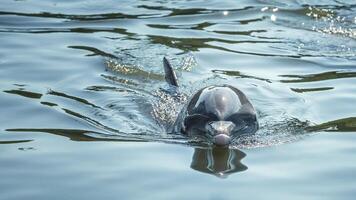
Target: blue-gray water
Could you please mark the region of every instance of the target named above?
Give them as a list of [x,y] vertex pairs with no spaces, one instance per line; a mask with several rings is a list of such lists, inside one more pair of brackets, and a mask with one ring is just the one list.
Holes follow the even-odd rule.
[[[1,0],[0,7],[0,200],[32,199],[256,199],[354,199],[356,191],[356,5],[354,1],[305,1],[299,0],[277,1],[202,1],[156,1],[32,0]],[[178,134],[167,134],[165,128],[171,124],[189,95],[202,87],[216,84],[232,84],[247,94],[257,110],[261,128],[254,136],[238,140],[227,150],[211,148]],[[167,55],[177,70],[183,96],[178,101],[161,90],[167,88],[163,75],[162,57]]]

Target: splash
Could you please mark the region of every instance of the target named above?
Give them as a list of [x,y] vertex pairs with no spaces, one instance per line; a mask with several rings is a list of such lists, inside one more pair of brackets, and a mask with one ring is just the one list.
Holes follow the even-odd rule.
[[152,103],[153,107],[152,112],[153,117],[157,120],[158,124],[159,124],[167,129],[173,125],[179,113],[187,99],[187,97],[184,93],[174,94],[169,92],[162,89],[158,90],[153,95],[157,97]]
[[332,9],[328,9],[318,8],[308,7],[309,12],[306,15],[313,18],[318,24],[318,25],[313,26],[313,30],[318,32],[320,33],[333,34],[351,38],[355,39],[356,37],[356,30],[350,27],[350,28],[347,26],[351,26],[354,22],[356,25],[355,21],[356,17],[352,18],[353,17],[340,16],[333,10]]
[[244,135],[240,137],[233,141],[232,147],[235,148],[245,149],[263,147],[274,146],[293,142],[298,141],[308,136],[308,132],[306,129],[312,124],[308,121],[302,121],[298,119],[287,116],[278,121],[274,120],[270,116],[264,118],[260,120],[260,128],[255,134],[251,135]]
[[346,15],[339,15],[336,10],[326,8],[308,7],[306,11],[306,16],[310,17],[314,21],[310,22],[306,21],[302,22],[302,28],[309,29],[317,34],[312,37],[302,38],[298,39],[297,49],[299,53],[304,55],[321,56],[329,56],[338,57],[351,58],[355,57],[356,53],[355,44],[356,35],[355,24],[355,17],[351,16],[354,14]]

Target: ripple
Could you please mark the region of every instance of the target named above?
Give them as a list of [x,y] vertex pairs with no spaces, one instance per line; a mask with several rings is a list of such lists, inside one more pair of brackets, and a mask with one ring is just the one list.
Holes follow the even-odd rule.
[[325,91],[334,89],[334,87],[322,87],[318,88],[291,88],[292,91],[299,93],[310,92]]
[[37,93],[23,90],[23,89],[15,89],[11,90],[4,90],[3,92],[11,94],[14,94],[29,98],[40,99],[42,96],[42,94]]
[[15,140],[11,141],[0,141],[0,144],[14,144],[21,143],[25,143],[33,141],[34,140]]
[[356,76],[356,72],[348,72],[336,71],[332,71],[330,72],[326,72],[314,74],[300,75],[280,75],[281,77],[292,78],[297,78],[295,79],[285,80],[281,80],[281,82],[286,83],[294,83],[309,82],[313,82],[329,80],[337,79],[350,78],[355,78]]
[[49,12],[31,13],[10,12],[2,12],[4,11],[0,12],[0,16],[3,15],[9,15],[22,16],[29,17],[50,18],[55,18],[68,20],[87,21],[94,21],[112,19],[133,19],[146,18],[150,16],[156,16],[154,15],[147,14],[137,15],[132,15],[121,13],[113,13],[93,14],[88,14],[84,15],[72,14],[73,15],[68,14],[54,13]]
[[356,117],[351,117],[347,118],[339,119],[331,121],[330,121],[323,123],[314,126],[308,127],[308,130],[313,131],[318,131],[337,132],[355,132],[356,130]]

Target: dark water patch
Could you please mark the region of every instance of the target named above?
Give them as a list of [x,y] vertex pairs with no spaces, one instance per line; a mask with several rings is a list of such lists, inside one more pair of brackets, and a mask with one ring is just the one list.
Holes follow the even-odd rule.
[[[113,86],[90,86],[86,88],[86,90],[98,92],[102,92],[106,91],[111,92],[133,92],[132,90],[120,88]],[[128,82],[122,81],[122,83],[126,83]]]
[[0,144],[14,144],[21,143],[25,143],[33,141],[34,140],[16,140],[12,141],[0,141]]
[[[29,133],[34,132],[45,133],[64,137],[68,138],[73,141],[86,142],[97,142],[101,141],[112,142],[159,142],[171,144],[179,144],[193,147],[206,148],[205,144],[198,143],[194,143],[194,141],[189,142],[186,137],[181,135],[177,135],[171,134],[172,135],[152,134],[145,133],[129,134],[131,135],[125,134],[119,134],[112,132],[113,133],[105,132],[99,132],[88,130],[69,129],[41,128],[15,128],[13,129],[6,129],[5,131],[11,132],[22,133]],[[28,142],[26,140],[20,141],[21,142]],[[5,143],[8,141],[4,141]],[[27,140],[32,141],[34,140]]]
[[[221,34],[236,35],[243,35],[252,36],[252,34],[256,33],[260,33],[267,32],[266,30],[253,30],[249,31],[215,31],[213,32]],[[267,39],[266,37],[265,39]]]
[[98,33],[105,32],[113,34],[121,34],[121,35],[134,38],[135,35],[139,34],[128,32],[127,28],[115,26],[115,21],[90,21],[86,22],[66,21],[64,24],[63,21],[53,19],[45,18],[29,18],[21,16],[4,15],[0,15],[0,21],[4,21],[4,25],[0,26],[0,32],[9,33],[28,33],[39,34],[62,33],[76,33],[85,34]]
[[331,90],[335,88],[333,87],[322,87],[320,88],[291,88],[292,91],[299,93],[312,92],[322,91]]
[[109,53],[107,53],[103,51],[93,47],[83,46],[68,46],[68,48],[84,50],[91,52],[93,53],[91,54],[86,55],[89,56],[101,56],[109,58],[117,58],[116,56]]
[[212,72],[220,74],[225,74],[223,75],[231,76],[239,78],[249,78],[258,80],[265,81],[269,83],[271,83],[271,80],[267,79],[254,76],[246,75],[238,71],[234,71],[222,70],[212,70]]
[[[5,131],[12,132],[21,132],[25,133],[28,132],[38,132],[51,134],[66,137],[74,141],[87,141],[85,142],[92,141],[122,141],[120,142],[128,141],[126,142],[133,141],[142,141],[139,139],[134,139],[124,138],[120,138],[118,135],[117,138],[108,138],[107,134],[105,134],[88,130],[67,129],[48,129],[42,128],[44,129],[26,128],[18,128],[16,129],[8,129]],[[104,137],[106,136],[107,138]],[[31,141],[33,140],[28,140]]]
[[191,25],[186,24],[182,25],[178,25],[160,24],[147,24],[145,25],[152,28],[161,29],[175,29],[198,30],[203,30],[215,24],[216,23],[206,22],[201,22],[203,23],[193,24],[189,24]]
[[356,132],[356,117],[348,117],[350,118],[345,118],[331,121],[323,123],[318,125],[312,126],[307,128],[307,130],[312,131],[321,131],[340,132]]
[[[69,28],[38,28],[34,27],[32,28],[0,28],[0,32],[24,33],[39,34],[61,33],[83,33],[87,34],[94,33],[106,32],[111,33],[117,33],[128,36],[135,36],[136,34],[128,32],[127,31],[126,29],[120,28],[109,28],[91,27],[85,28],[87,27]],[[111,55],[106,55],[107,57],[111,57],[115,58],[115,56]],[[102,52],[104,53],[104,55],[108,53]]]
[[161,6],[155,6],[141,5],[137,7],[142,8],[149,9],[151,10],[170,11],[170,14],[167,16],[171,16],[188,15],[193,15],[200,14],[204,13],[211,12],[211,10],[197,8],[185,9],[181,9],[169,8]]
[[266,57],[277,57],[298,58],[302,57],[297,54],[285,54],[285,55],[269,53],[265,53],[256,51],[254,52],[247,50],[246,51],[229,48],[230,46],[234,46],[238,44],[250,43],[253,44],[271,44],[282,43],[278,41],[258,40],[242,40],[244,41],[229,40],[214,38],[183,38],[165,37],[153,35],[148,35],[152,43],[165,45],[173,48],[177,48],[181,50],[186,53],[189,52],[199,51],[199,49],[203,49],[205,48],[210,49],[214,49],[222,51],[245,55],[261,56]]
[[19,90],[14,89],[12,90],[4,90],[3,92],[11,94],[14,94],[29,98],[38,99],[40,99],[42,96],[42,94],[28,91],[26,91],[22,89],[17,89]]
[[356,72],[346,72],[336,71],[332,71],[330,72],[326,72],[314,74],[300,75],[279,75],[282,77],[291,78],[295,78],[297,79],[287,80],[281,80],[281,82],[286,83],[294,83],[313,82],[329,80],[338,79],[348,78],[352,78],[356,77]]
[[204,14],[208,13],[225,11],[232,12],[244,11],[247,10],[255,8],[252,6],[247,6],[242,8],[234,9],[216,9],[208,8],[210,9],[204,8],[195,8],[181,9],[173,8],[162,6],[157,6],[143,5],[139,5],[138,8],[143,8],[151,10],[167,11],[171,11],[171,13],[167,16],[186,15],[195,15]]
[[83,120],[88,123],[98,128],[111,131],[114,132],[119,133],[119,130],[115,129],[109,127],[104,125],[98,121],[89,117],[74,111],[64,108],[62,108],[63,111],[69,115],[70,115],[76,118]]
[[10,15],[23,16],[30,17],[49,18],[53,18],[69,20],[80,21],[93,21],[113,19],[131,19],[146,18],[155,15],[132,15],[120,13],[109,13],[97,14],[81,15],[77,15],[73,14],[73,15],[68,14],[54,13],[47,12],[33,13],[28,13],[12,12],[8,12],[0,11],[0,16],[3,15]]
[[51,107],[56,106],[58,106],[58,104],[44,101],[43,101],[39,103],[42,103],[40,104],[46,105]]
[[[258,47],[262,45],[258,45],[260,42],[248,41],[244,41],[239,43],[244,46],[240,47],[242,48],[236,48],[236,45],[226,44],[218,42],[215,42],[209,43],[209,48],[237,54],[248,55],[266,57],[275,57],[284,58],[282,57],[289,58],[300,58],[303,56],[293,52],[289,52],[281,53],[282,52],[276,53],[271,53],[270,49],[267,50],[262,48],[262,49],[257,48]],[[256,45],[256,48],[259,49],[255,51],[251,51],[251,46],[247,46],[243,45],[244,43],[249,43],[253,45]],[[282,43],[280,42],[261,42],[263,44],[264,43]],[[280,50],[284,51],[284,49],[280,47],[279,51]],[[273,48],[276,49],[278,48]]]
[[60,92],[54,91],[55,90],[50,90],[46,93],[49,95],[52,95],[65,98],[73,100],[78,102],[84,104],[88,105],[92,107],[101,109],[103,109],[98,106],[93,104],[86,100],[82,98],[70,95]]
[[19,148],[18,149],[18,150],[23,151],[30,151],[37,150],[33,147],[21,147]]

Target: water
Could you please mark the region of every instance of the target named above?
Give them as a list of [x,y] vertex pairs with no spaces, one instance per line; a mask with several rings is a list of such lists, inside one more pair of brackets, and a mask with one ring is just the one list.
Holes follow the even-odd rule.
[[[356,192],[356,148],[354,144],[356,140],[356,78],[356,5],[351,1],[206,1],[21,1],[3,0],[0,5],[0,148],[0,199],[88,199],[109,198],[132,199],[283,199],[353,199]],[[228,149],[211,149],[204,143],[176,134],[167,134],[166,128],[173,123],[177,113],[190,95],[203,86],[228,83],[244,91],[257,109],[261,129],[253,136],[239,139]],[[169,89],[164,81],[162,62],[163,56],[167,56],[176,68],[181,86],[181,95],[178,100],[163,91]]]

